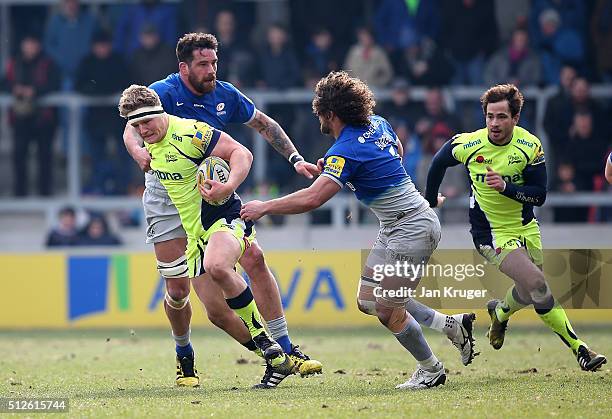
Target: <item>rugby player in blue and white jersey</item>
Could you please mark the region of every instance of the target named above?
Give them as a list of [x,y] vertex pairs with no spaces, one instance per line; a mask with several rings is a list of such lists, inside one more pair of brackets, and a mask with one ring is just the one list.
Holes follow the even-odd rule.
[[333,72],[318,82],[313,103],[313,111],[319,118],[322,133],[330,135],[336,140],[319,164],[323,173],[311,186],[281,198],[268,201],[252,201],[243,205],[241,216],[246,220],[256,220],[268,214],[298,214],[318,208],[335,195],[345,185],[354,191],[358,199],[372,210],[380,221],[381,229],[363,269],[359,287],[357,303],[360,310],[368,315],[376,315],[380,321],[417,360],[418,368],[408,381],[396,387],[403,389],[423,389],[443,384],[446,379],[443,365],[432,352],[423,335],[419,322],[445,333],[460,350],[464,365],[470,363],[474,356],[472,331],[473,313],[447,316],[417,302],[406,293],[398,292],[408,288],[414,288],[420,278],[418,270],[408,277],[394,274],[376,280],[375,270],[377,266],[395,265],[397,261],[407,261],[412,267],[426,263],[440,241],[441,229],[437,216],[417,190],[401,164],[402,146],[387,120],[372,113],[375,102],[371,91],[365,83],[342,72]]
[[[256,108],[252,101],[231,84],[216,79],[218,42],[212,34],[190,33],[183,36],[177,43],[176,51],[180,71],[154,83],[150,87],[159,95],[164,112],[172,115],[204,122],[221,131],[229,123],[242,123],[258,131],[275,150],[289,160],[299,174],[311,178],[320,172],[316,166],[304,161],[287,135],[277,122]],[[147,243],[153,243],[158,263],[158,270],[166,281],[165,311],[170,321],[176,345],[177,359],[177,385],[197,385],[199,381],[194,368],[194,354],[190,339],[191,307],[189,301],[190,284],[187,275],[187,264],[185,253],[187,239],[177,210],[164,187],[153,173],[146,173],[143,202],[147,225]],[[244,253],[240,260],[241,265],[251,280],[252,291],[272,336],[292,359],[296,366],[295,372],[304,375],[322,372],[321,362],[310,359],[290,341],[277,284],[264,259],[262,250],[255,241]],[[224,300],[222,290],[212,281],[196,281],[192,283],[212,323],[225,331],[249,350],[257,352],[257,348],[244,324],[230,309]],[[125,124],[124,141],[128,152],[145,172],[149,172],[151,158],[137,132],[130,124]],[[274,387],[285,377],[273,376],[273,371],[268,369],[262,380],[263,386]]]

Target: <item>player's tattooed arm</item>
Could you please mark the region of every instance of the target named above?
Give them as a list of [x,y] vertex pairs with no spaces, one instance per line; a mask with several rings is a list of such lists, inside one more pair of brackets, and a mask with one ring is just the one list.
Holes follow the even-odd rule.
[[252,121],[247,124],[250,127],[258,131],[267,142],[280,154],[285,158],[288,159],[290,155],[297,151],[293,143],[280,125],[275,120],[264,113],[257,110],[255,116]]
[[144,141],[133,126],[128,123],[125,127],[123,137],[125,146],[128,152],[133,159],[139,166],[145,172],[150,170],[151,157],[148,151],[143,147]]
[[278,123],[272,118],[262,112],[256,110],[256,114],[252,121],[246,125],[258,131],[274,149],[291,163],[294,167],[297,173],[311,179],[315,176],[320,174],[319,168],[315,165],[304,160],[286,133]]

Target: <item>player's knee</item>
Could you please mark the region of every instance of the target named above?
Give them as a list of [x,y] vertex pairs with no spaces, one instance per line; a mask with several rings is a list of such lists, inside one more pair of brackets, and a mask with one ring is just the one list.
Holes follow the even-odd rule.
[[365,314],[370,315],[376,316],[376,298],[373,291],[375,287],[379,283],[375,283],[374,280],[369,277],[362,275],[359,284],[357,296],[357,306],[359,310]]
[[392,319],[393,309],[383,306],[377,303],[376,305],[375,303],[375,309],[376,315],[378,319],[384,326],[389,327],[390,323]]
[[264,254],[261,248],[255,243],[253,243],[242,256],[240,260],[240,263],[243,268],[251,278],[256,277],[257,272],[266,269],[266,264]]
[[166,280],[166,290],[168,295],[173,299],[177,300],[181,300],[189,296],[190,290],[190,285],[187,279],[181,278],[183,279],[178,279]]
[[213,280],[217,281],[221,281],[225,280],[228,276],[232,274],[233,270],[227,266],[227,264],[222,261],[209,261],[204,263],[204,268],[207,273],[209,273]]
[[357,299],[357,306],[360,311],[365,314],[370,315],[376,316],[377,315],[375,305],[376,307],[376,305],[375,301],[370,301]]
[[552,300],[552,294],[548,285],[546,281],[542,281],[539,286],[535,288],[530,291],[530,296],[536,307],[540,306]]
[[377,303],[376,306],[376,314],[380,322],[390,330],[397,330],[401,329],[401,325],[405,322],[406,318],[406,309],[398,307],[393,308],[391,307],[387,307]]
[[190,289],[188,280],[166,280],[166,288],[165,301],[168,306],[169,307],[176,310],[181,310],[186,307],[189,303],[189,295]]
[[538,290],[541,290],[547,287],[547,285],[546,280],[543,274],[543,273],[538,270],[537,272],[534,271],[528,287],[530,294]]

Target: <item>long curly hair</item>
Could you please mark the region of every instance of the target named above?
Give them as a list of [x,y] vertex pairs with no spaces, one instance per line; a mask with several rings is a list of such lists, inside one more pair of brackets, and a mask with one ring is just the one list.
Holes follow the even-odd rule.
[[332,111],[342,122],[348,125],[369,125],[369,118],[373,113],[373,109],[376,103],[372,92],[368,86],[360,79],[349,76],[349,74],[343,71],[332,72],[318,82],[315,88],[315,96],[312,103],[312,108],[315,115],[325,115]]

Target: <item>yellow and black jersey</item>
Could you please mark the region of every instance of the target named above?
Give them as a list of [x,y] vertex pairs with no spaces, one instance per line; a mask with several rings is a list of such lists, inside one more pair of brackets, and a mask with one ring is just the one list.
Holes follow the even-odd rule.
[[[514,128],[512,138],[506,144],[498,145],[489,140],[486,128],[468,133],[458,134],[446,143],[434,157],[428,176],[427,183],[426,198],[432,207],[436,205],[438,189],[444,175],[446,168],[461,163],[467,170],[471,188],[470,197],[470,220],[472,234],[499,230],[518,229],[535,219],[533,207],[543,205],[546,195],[546,174],[544,153],[540,140],[525,129],[518,126]],[[506,188],[502,193],[486,185],[485,178],[488,167],[500,174],[506,183]]]
[[210,155],[220,137],[221,132],[203,122],[169,115],[169,126],[165,137],[159,142],[152,144],[144,143],[151,156],[151,169],[167,191],[180,216],[184,228],[188,236],[193,238],[199,237],[215,222],[221,217],[231,213],[239,212],[241,205],[240,199],[236,194],[221,206],[214,206],[203,201],[197,186],[196,175],[199,166],[204,159]]

